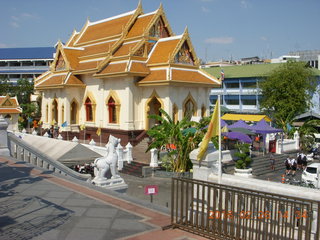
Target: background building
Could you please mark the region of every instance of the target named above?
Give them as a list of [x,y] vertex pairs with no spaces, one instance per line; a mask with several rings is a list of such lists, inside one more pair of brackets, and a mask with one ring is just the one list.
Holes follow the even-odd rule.
[[[260,106],[261,94],[259,88],[259,83],[265,79],[273,70],[281,65],[281,63],[275,63],[273,64],[255,64],[231,66],[227,66],[223,67],[224,79],[222,82],[221,88],[216,88],[211,90],[210,98],[211,106],[214,105],[218,95],[221,95],[221,104],[232,111],[243,113],[260,113]],[[320,113],[319,91],[315,91],[312,101],[313,103],[311,110],[316,113]],[[213,75],[218,77],[221,76],[221,72],[222,68],[218,67],[212,67],[210,68],[204,68],[204,70]],[[316,69],[312,70],[319,80],[320,78],[320,71]]]
[[49,66],[53,60],[53,55],[56,50],[52,47],[38,47],[34,48],[0,48],[0,78],[7,78],[11,82],[15,84],[18,79],[25,78],[31,80],[45,72],[49,69]]
[[300,61],[308,62],[310,66],[316,68],[320,70],[319,62],[320,60],[320,50],[307,50],[303,51],[297,51],[289,52],[289,55],[294,56],[298,56],[300,57],[299,60]]

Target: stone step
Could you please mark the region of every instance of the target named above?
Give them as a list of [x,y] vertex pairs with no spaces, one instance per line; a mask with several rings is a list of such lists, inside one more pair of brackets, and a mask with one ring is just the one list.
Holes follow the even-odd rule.
[[138,177],[143,177],[142,172],[142,168],[149,165],[138,162],[133,161],[133,162],[129,163],[131,164],[125,163],[123,169],[119,172],[122,173],[135,176]]

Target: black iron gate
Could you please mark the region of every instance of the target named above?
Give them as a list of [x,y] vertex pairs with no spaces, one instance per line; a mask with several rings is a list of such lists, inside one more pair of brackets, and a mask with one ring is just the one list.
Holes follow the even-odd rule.
[[320,202],[268,193],[239,188],[196,180],[180,178],[172,178],[172,197],[171,222],[173,226],[213,239],[280,239],[310,239],[319,240],[320,217],[319,213],[320,209]]

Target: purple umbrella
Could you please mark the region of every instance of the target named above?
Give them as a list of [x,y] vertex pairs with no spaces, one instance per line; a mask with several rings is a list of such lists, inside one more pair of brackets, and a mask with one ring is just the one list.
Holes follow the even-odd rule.
[[247,135],[239,132],[225,132],[221,134],[225,136],[226,136],[231,139],[238,140],[245,143],[250,143],[252,142],[251,138]]
[[251,126],[246,123],[242,120],[240,120],[228,126],[229,129],[234,128],[240,128],[251,129]]
[[221,125],[221,127],[227,126],[228,128],[228,125],[222,118],[220,123]]
[[252,130],[257,133],[263,134],[272,133],[283,132],[283,130],[274,128],[269,125],[264,119],[262,119],[253,126],[251,126],[251,130]]

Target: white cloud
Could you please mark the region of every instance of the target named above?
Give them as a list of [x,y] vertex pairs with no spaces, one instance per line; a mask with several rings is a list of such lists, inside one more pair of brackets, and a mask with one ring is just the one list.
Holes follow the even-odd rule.
[[234,38],[232,37],[215,37],[211,38],[205,39],[205,43],[214,44],[230,44],[234,42]]
[[241,0],[240,3],[241,8],[247,9],[249,6],[249,2],[246,0]]
[[263,36],[262,37],[261,35],[260,40],[265,41],[269,40],[268,39],[267,37]]
[[19,18],[16,16],[11,16],[11,19],[14,21],[19,21]]
[[204,13],[208,13],[212,11],[210,9],[203,6],[202,5],[201,9]]
[[21,16],[23,18],[37,18],[37,16],[29,13],[22,13]]
[[11,26],[15,28],[19,28],[20,27],[20,23],[26,20],[27,19],[36,19],[37,17],[38,16],[28,13],[21,13],[23,14],[16,15],[12,15],[11,17],[12,21],[10,23]]
[[19,28],[21,26],[16,22],[10,22],[10,25],[15,28]]

